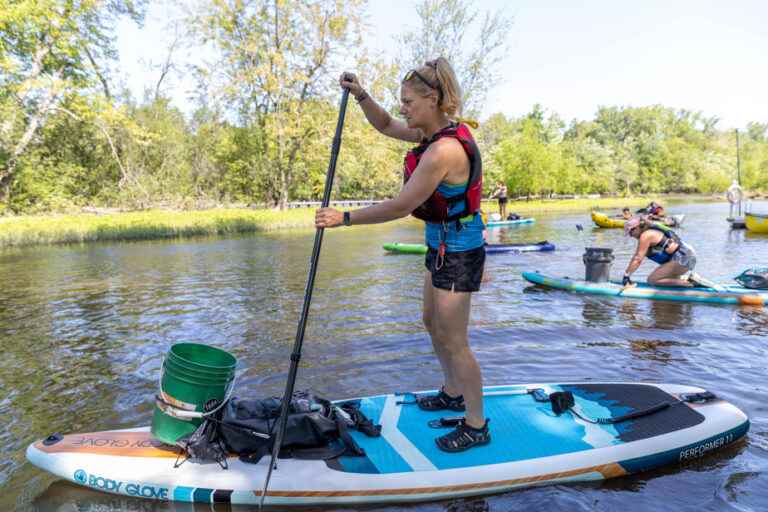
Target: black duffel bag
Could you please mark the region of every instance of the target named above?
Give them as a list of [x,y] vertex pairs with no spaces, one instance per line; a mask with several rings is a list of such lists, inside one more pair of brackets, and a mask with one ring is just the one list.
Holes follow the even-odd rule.
[[[290,406],[280,452],[281,457],[290,457],[308,459],[327,459],[343,455],[365,455],[363,451],[349,434],[348,429],[358,430],[372,437],[380,435],[380,426],[375,425],[359,411],[359,401],[350,401],[336,405],[305,390],[294,393]],[[204,460],[225,461],[227,453],[240,455],[241,460],[255,464],[265,455],[271,452],[278,425],[281,409],[281,400],[275,397],[264,399],[243,399],[233,398],[205,419],[202,425],[181,444],[191,457]],[[210,403],[210,411],[217,408]]]
[[734,279],[744,287],[752,289],[759,289],[763,290],[768,289],[768,268],[763,267],[761,268],[757,268],[747,269],[738,276]]
[[[273,435],[276,430],[281,408],[281,401],[275,397],[262,400],[234,399],[229,401],[225,406],[219,427],[223,442],[231,452],[241,454],[255,451],[263,444],[271,444],[271,440],[252,435],[256,432]],[[330,402],[305,393],[299,393],[291,402],[282,444],[283,447],[300,448],[314,448],[325,446],[339,437],[337,423],[333,417]]]

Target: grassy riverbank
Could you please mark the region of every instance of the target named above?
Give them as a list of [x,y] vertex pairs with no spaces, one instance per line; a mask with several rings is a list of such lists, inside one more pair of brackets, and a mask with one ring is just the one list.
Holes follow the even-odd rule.
[[[43,244],[78,243],[97,241],[117,241],[235,234],[298,228],[313,228],[314,209],[305,208],[282,211],[267,209],[259,210],[230,208],[195,211],[178,211],[156,210],[98,215],[92,214],[0,217],[0,247],[26,246]],[[626,206],[633,208],[645,205],[652,197],[614,198],[514,201],[508,204],[507,211],[525,215],[532,215],[538,212],[576,211],[588,211],[592,209],[616,209]],[[484,201],[483,208],[490,212],[497,210],[496,201]],[[664,203],[676,200],[701,200],[707,198],[695,197],[664,198]]]
[[314,209],[297,209],[285,211],[240,209],[213,209],[200,211],[179,211],[155,210],[98,215],[90,214],[43,216],[24,216],[0,218],[0,247],[46,244],[174,238],[213,235],[222,235],[295,228],[312,226]]

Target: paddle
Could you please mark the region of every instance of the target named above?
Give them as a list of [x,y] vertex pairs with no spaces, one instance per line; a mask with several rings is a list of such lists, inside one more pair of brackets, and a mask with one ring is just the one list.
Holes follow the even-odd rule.
[[721,285],[703,277],[696,273],[691,271],[689,275],[689,280],[695,284],[705,287],[713,289],[720,292],[727,291],[727,288],[723,285]]
[[[316,231],[302,310],[298,325],[292,353],[290,358],[291,362],[286,385],[281,405],[281,411],[275,436],[268,471],[265,480],[259,504],[259,510],[261,510],[265,499],[272,472],[276,467],[276,462],[286,428],[288,411],[293,393],[309,310],[320,251],[322,243],[324,228],[317,228]],[[341,143],[341,138],[349,92],[349,89],[344,89],[342,94],[337,122],[326,179],[322,203],[322,208],[329,205],[336,165]]]

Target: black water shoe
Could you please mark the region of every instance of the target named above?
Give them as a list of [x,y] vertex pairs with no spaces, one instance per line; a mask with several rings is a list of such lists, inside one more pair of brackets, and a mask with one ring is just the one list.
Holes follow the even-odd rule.
[[465,410],[465,406],[463,396],[452,397],[445,392],[443,387],[437,395],[422,396],[417,398],[417,404],[420,409],[430,411],[449,410],[461,412]]
[[489,420],[487,418],[482,428],[475,428],[468,425],[463,421],[451,432],[435,439],[437,446],[442,450],[448,452],[461,452],[473,447],[488,444],[491,439],[488,427]]

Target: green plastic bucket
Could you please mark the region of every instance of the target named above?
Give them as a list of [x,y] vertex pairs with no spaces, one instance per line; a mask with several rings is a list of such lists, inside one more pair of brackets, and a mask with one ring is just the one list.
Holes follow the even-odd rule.
[[[234,380],[237,359],[224,350],[206,345],[189,343],[180,343],[172,346],[163,364],[160,382],[160,394],[163,400],[178,410],[202,412],[206,402],[212,399],[223,400]],[[168,444],[175,444],[180,437],[190,434],[202,423],[202,418],[182,418],[175,416],[166,406],[156,403],[152,421],[151,432],[156,439]]]
[[181,378],[189,380],[193,383],[208,384],[214,384],[227,383],[230,379],[230,375],[223,375],[221,376],[206,374],[179,365],[170,359],[166,359],[163,364],[163,371],[170,370],[173,375],[177,375]]
[[231,376],[237,359],[226,351],[205,345],[190,343],[180,343],[171,347],[167,360],[175,363],[184,368],[194,369],[204,375],[210,374],[215,375]]

